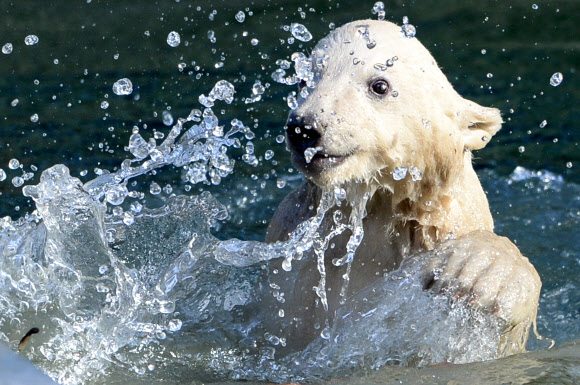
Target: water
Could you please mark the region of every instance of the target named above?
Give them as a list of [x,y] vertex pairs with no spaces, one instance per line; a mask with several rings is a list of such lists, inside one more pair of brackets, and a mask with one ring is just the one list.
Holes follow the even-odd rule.
[[12,53],[13,49],[13,45],[11,43],[7,43],[3,45],[2,49],[2,53],[6,55]]
[[167,44],[172,47],[178,47],[181,42],[180,34],[178,32],[174,31],[173,31],[169,33],[167,37]]
[[[285,261],[277,274],[297,274],[302,250],[313,245],[320,250],[331,246],[331,239],[317,239],[315,230],[347,193],[339,190],[330,192],[318,214],[294,234],[291,248],[261,244],[268,220],[284,195],[297,185],[300,177],[291,165],[280,136],[287,108],[283,98],[301,81],[312,88],[311,65],[324,66],[326,62],[310,63],[304,56],[329,29],[329,23],[372,16],[369,5],[343,3],[329,11],[327,2],[310,2],[300,10],[272,8],[265,2],[255,2],[239,22],[239,7],[225,3],[141,2],[137,12],[94,0],[71,14],[67,1],[32,10],[15,4],[1,6],[11,23],[5,39],[16,43],[0,65],[4,122],[0,132],[0,160],[6,179],[0,184],[2,221],[1,300],[0,336],[14,350],[27,329],[40,327],[22,353],[62,383],[136,383],[246,379],[278,381],[317,380],[354,375],[353,384],[365,373],[378,380],[417,383],[416,378],[465,378],[466,373],[493,378],[484,366],[428,368],[421,372],[396,365],[419,365],[446,359],[456,363],[494,357],[495,323],[483,314],[468,314],[469,308],[422,291],[413,264],[387,277],[343,305],[332,328],[320,323],[312,344],[279,360],[271,356],[292,343],[265,322],[284,323],[293,315],[266,273],[271,256]],[[407,14],[420,32],[417,37],[428,47],[462,95],[501,109],[506,125],[485,150],[476,153],[479,172],[495,216],[497,232],[513,239],[539,270],[543,283],[538,320],[539,333],[555,340],[562,349],[487,363],[497,373],[512,377],[516,368],[527,373],[519,377],[549,383],[561,378],[577,380],[578,348],[564,343],[580,338],[578,282],[580,250],[575,242],[580,216],[578,165],[578,88],[572,41],[579,32],[568,16],[578,13],[577,5],[569,2],[546,4],[536,11],[525,1],[487,9],[484,4],[460,7],[453,2],[428,2],[388,5],[388,19],[399,22]],[[332,215],[338,231],[354,230],[351,248],[363,237],[354,221]],[[124,76],[132,80],[132,91],[121,98],[111,94],[111,85]],[[289,40],[293,22],[307,27],[312,41]],[[21,40],[29,23],[42,43],[27,47]],[[270,312],[260,312],[256,299],[266,295],[274,303]],[[552,88],[547,80],[558,70],[567,80]],[[169,31],[181,31],[180,44],[173,48],[168,41]],[[317,282],[320,304],[324,308],[324,273]],[[532,339],[530,349],[541,349],[550,343]],[[404,165],[410,178],[420,178],[413,165]],[[563,372],[550,372],[550,361],[557,361]],[[21,185],[36,185],[23,197]],[[58,30],[50,20],[60,19],[67,15]],[[541,367],[556,377],[534,373]],[[9,167],[10,158],[19,161],[16,168]],[[335,263],[348,264],[349,254]],[[99,108],[106,98],[108,109]]]
[[120,79],[114,83],[112,88],[113,92],[117,95],[130,95],[133,91],[133,86],[131,81],[127,78],[123,78],[121,79]]
[[290,29],[291,27],[291,32],[293,37],[297,39],[304,42],[308,42],[308,41],[312,40],[312,35],[305,26],[299,23],[292,23]]
[[555,87],[559,86],[562,83],[563,79],[563,75],[561,72],[557,72],[553,74],[550,79],[550,85],[554,86]]
[[26,45],[30,46],[38,44],[39,40],[39,38],[35,35],[29,35],[25,37],[24,41]]

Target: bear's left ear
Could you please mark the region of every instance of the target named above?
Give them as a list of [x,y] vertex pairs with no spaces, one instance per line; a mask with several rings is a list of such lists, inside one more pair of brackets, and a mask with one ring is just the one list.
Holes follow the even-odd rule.
[[477,150],[483,148],[499,130],[503,121],[499,110],[495,108],[490,108],[481,106],[476,103],[464,99],[465,105],[462,116],[462,131],[465,147],[471,150]]

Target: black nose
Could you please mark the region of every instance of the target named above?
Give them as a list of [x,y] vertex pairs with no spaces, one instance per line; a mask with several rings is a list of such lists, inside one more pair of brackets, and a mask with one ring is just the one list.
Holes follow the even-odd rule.
[[286,127],[286,132],[287,142],[291,149],[302,154],[307,148],[317,147],[317,143],[321,137],[319,130],[315,121],[312,119],[290,115]]

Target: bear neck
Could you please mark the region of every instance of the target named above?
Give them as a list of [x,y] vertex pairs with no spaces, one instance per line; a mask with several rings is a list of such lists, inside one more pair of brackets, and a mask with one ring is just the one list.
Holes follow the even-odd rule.
[[448,173],[445,179],[439,178],[435,180],[429,179],[403,184],[392,189],[378,186],[369,186],[369,192],[374,195],[367,205],[367,213],[376,216],[378,212],[394,233],[400,233],[401,231],[412,232],[410,239],[414,239],[411,249],[431,249],[439,243],[448,239],[454,239],[475,230],[484,230],[493,231],[493,221],[485,193],[472,165],[472,156],[470,151],[465,151],[463,159],[463,164],[452,173]]

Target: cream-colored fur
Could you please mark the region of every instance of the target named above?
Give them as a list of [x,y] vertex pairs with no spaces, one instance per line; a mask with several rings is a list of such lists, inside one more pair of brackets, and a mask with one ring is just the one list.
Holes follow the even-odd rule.
[[[314,145],[320,149],[320,157],[307,164],[299,144],[300,135],[287,135],[294,164],[308,177],[279,207],[270,224],[266,241],[271,242],[285,240],[296,225],[314,214],[323,188],[344,187],[351,202],[360,199],[365,192],[373,194],[366,205],[367,215],[363,223],[365,236],[355,255],[350,278],[349,294],[355,293],[418,252],[440,248],[425,274],[435,278],[429,286],[439,290],[453,281],[459,283],[458,295],[471,296],[473,304],[489,310],[505,321],[507,326],[501,348],[504,354],[523,351],[531,323],[535,321],[541,283],[535,269],[511,242],[492,233],[493,222],[485,194],[473,169],[471,151],[483,148],[501,126],[502,120],[498,109],[483,107],[458,95],[428,52],[417,39],[403,37],[400,26],[384,21],[363,20],[346,24],[319,42],[312,54],[314,76],[306,98],[300,98],[298,108],[290,114],[289,123],[301,125],[301,133],[316,132]],[[272,279],[286,295],[287,308],[295,309],[287,324],[295,348],[303,347],[313,335],[312,325],[327,320],[312,287],[317,285],[319,277],[314,257],[306,257],[293,266],[297,274],[285,275],[280,273]],[[333,240],[335,246],[326,252],[327,289],[330,315],[337,308],[346,267],[336,267],[329,261],[343,255],[349,234],[344,234]],[[413,181],[410,174],[398,181],[392,177],[396,167],[416,168],[422,171],[422,179]],[[374,93],[370,85],[382,78],[390,85],[385,97]],[[393,65],[382,71],[374,65],[394,59]],[[374,48],[368,48],[368,39],[363,36],[365,29],[376,43]],[[322,224],[322,231],[330,231],[331,219]],[[350,209],[344,205],[339,209],[348,217]]]

